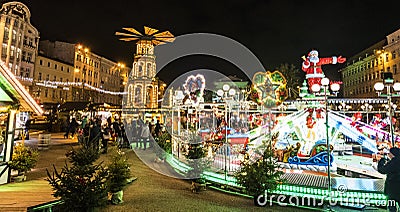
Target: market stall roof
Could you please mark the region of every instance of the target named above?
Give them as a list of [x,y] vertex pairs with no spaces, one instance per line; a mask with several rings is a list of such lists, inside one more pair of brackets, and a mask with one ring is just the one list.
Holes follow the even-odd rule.
[[89,108],[90,102],[84,101],[80,102],[66,102],[60,105],[59,110],[62,111],[70,111],[77,110],[75,111],[82,110],[87,110]]
[[39,115],[43,115],[43,110],[35,101],[32,97],[26,90],[24,87],[18,80],[10,70],[9,70],[4,62],[0,61],[0,105],[3,106],[9,105],[13,106],[17,106],[19,110],[24,111],[28,111],[33,112]]

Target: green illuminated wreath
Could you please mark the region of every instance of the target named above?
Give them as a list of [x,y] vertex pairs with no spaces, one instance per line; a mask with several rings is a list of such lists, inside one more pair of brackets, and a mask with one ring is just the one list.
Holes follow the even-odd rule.
[[262,105],[268,108],[277,106],[283,102],[287,97],[286,80],[284,76],[278,71],[271,72],[267,71],[268,72],[258,72],[254,74],[253,78],[253,82],[252,86],[251,95],[252,100],[256,102],[257,104]]

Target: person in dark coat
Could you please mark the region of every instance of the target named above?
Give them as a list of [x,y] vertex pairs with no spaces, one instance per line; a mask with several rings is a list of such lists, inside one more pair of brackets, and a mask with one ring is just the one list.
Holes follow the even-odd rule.
[[109,126],[107,125],[109,124],[105,124],[103,129],[102,132],[102,147],[103,151],[102,149],[102,154],[106,154],[108,150],[108,143],[111,138],[111,130]]
[[27,119],[25,123],[25,139],[28,140],[29,140],[29,132],[31,125],[31,120],[29,119]]
[[66,120],[66,131],[64,135],[64,138],[68,138],[69,134],[71,130],[71,126],[70,122],[71,124],[70,120],[69,115]]
[[[386,174],[386,178],[384,192],[388,197],[389,202],[387,203],[389,211],[397,211],[397,207],[396,204],[399,204],[400,200],[400,149],[396,147],[393,147],[388,154],[380,159],[378,163],[378,172],[382,174]],[[393,201],[397,202],[393,206]]]
[[101,127],[101,121],[102,120],[99,119],[95,120],[94,124],[91,128],[89,138],[90,145],[92,146],[94,150],[99,151],[99,147],[100,141],[103,137],[103,133]]
[[75,135],[75,134],[77,130],[77,128],[79,125],[77,121],[76,122],[76,118],[72,118],[71,122],[70,123],[70,132],[73,139]]

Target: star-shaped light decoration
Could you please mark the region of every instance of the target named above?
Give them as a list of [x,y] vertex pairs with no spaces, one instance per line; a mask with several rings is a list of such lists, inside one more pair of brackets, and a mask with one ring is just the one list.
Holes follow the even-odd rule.
[[268,108],[274,107],[279,105],[288,97],[286,86],[286,80],[284,76],[278,71],[271,72],[267,71],[268,72],[259,72],[255,73],[253,77],[252,94],[251,93],[252,98],[257,104],[262,105]]

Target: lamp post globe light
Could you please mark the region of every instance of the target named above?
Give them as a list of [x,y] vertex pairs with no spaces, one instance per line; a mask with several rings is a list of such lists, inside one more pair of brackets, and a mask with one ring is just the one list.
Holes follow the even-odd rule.
[[[374,88],[377,92],[378,96],[387,97],[388,102],[387,106],[389,121],[389,137],[392,147],[394,147],[396,142],[395,143],[393,128],[393,124],[392,120],[393,114],[392,107],[395,110],[397,106],[396,105],[392,103],[392,97],[399,97],[400,95],[400,83],[398,82],[397,82],[393,84],[393,80],[392,73],[388,72],[383,74],[384,77],[383,82],[379,82],[375,83]],[[386,94],[381,93],[383,92],[385,87],[386,87]],[[392,88],[393,90],[395,93],[392,92]]]
[[[225,181],[227,178],[227,173],[228,169],[227,164],[228,163],[227,159],[229,145],[227,135],[228,137],[228,122],[230,126],[230,120],[228,120],[228,115],[229,111],[228,107],[229,107],[227,99],[232,97],[233,98],[236,93],[236,90],[232,88],[227,84],[224,84],[222,88],[222,91],[221,89],[217,90],[217,95],[223,100],[225,107],[225,113],[224,117],[225,121],[225,135],[224,154],[224,160],[225,160],[224,164],[225,171],[224,169]],[[230,157],[229,160],[230,162]]]
[[[173,103],[178,107],[177,110],[178,110],[177,117],[177,128],[178,142],[173,146],[177,146],[177,153],[178,159],[180,155],[180,151],[181,133],[181,120],[180,107],[182,103],[183,98],[184,100],[184,95],[182,90],[176,90],[175,92],[174,99]],[[174,141],[177,139],[171,139]],[[172,131],[174,128],[175,127],[172,127]],[[172,117],[174,116],[172,113]],[[174,123],[173,120],[172,123]],[[173,110],[172,111],[173,113]]]
[[365,112],[366,112],[366,123],[369,124],[369,112],[371,112],[373,108],[373,106],[367,103],[363,104],[365,105],[361,105],[361,109]]

